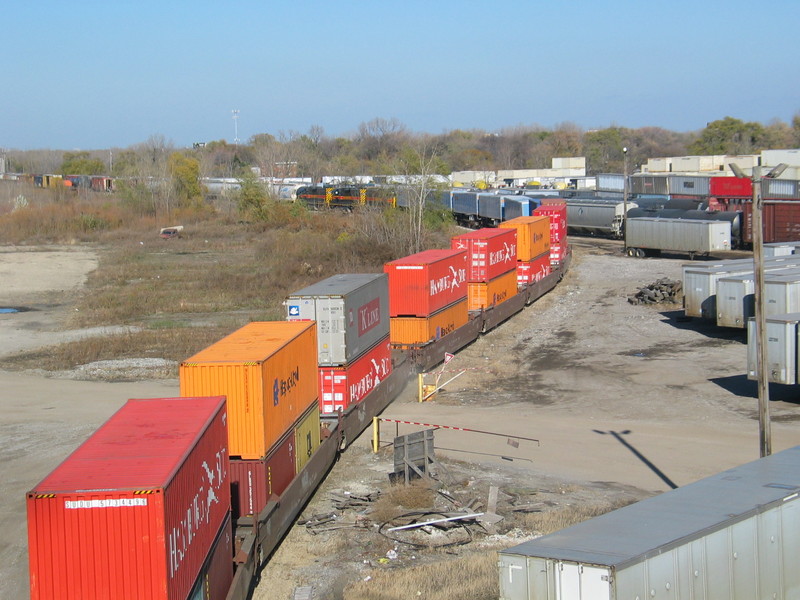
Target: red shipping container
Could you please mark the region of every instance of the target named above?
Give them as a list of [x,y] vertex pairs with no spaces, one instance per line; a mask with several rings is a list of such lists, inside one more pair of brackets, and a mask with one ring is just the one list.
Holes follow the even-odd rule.
[[530,261],[520,262],[517,263],[517,281],[519,285],[536,283],[551,273],[551,257],[549,251]]
[[389,304],[390,316],[412,316],[427,317],[440,309],[466,297],[467,293],[466,281],[468,261],[466,251],[451,250],[428,250],[384,264],[384,271],[389,275]]
[[566,203],[562,200],[557,201],[553,200],[545,201],[532,213],[537,216],[546,216],[550,217],[551,238],[551,253],[554,244],[559,244],[562,240],[566,240],[567,230],[567,208]]
[[468,263],[467,282],[487,282],[514,269],[516,265],[517,229],[506,229],[484,228],[453,237],[451,241],[451,249],[466,250],[468,254]]
[[27,495],[29,562],[32,600],[47,600],[83,598],[184,600],[192,589],[219,531],[230,510],[230,486],[228,468],[226,403],[224,397],[135,399],[129,401]]
[[345,411],[350,405],[360,402],[382,381],[392,372],[391,353],[391,345],[388,336],[361,356],[347,365],[339,367],[320,367],[319,372],[320,396],[320,411],[322,415],[334,415],[338,410]]
[[225,600],[230,589],[233,579],[233,533],[230,513],[221,528],[208,558],[202,568],[201,573],[190,595],[188,600]]
[[233,517],[237,519],[242,516],[258,514],[264,509],[271,496],[281,496],[296,474],[296,453],[294,428],[292,427],[275,446],[265,459],[255,460],[230,459],[230,474]]
[[715,197],[728,198],[733,197],[752,198],[752,183],[749,178],[725,177],[712,177],[709,181],[709,195]]

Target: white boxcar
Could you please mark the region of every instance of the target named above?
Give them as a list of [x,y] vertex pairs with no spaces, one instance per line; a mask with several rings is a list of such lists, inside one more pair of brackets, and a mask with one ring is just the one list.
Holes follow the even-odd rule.
[[627,219],[625,227],[626,244],[629,256],[657,255],[662,251],[686,252],[693,258],[695,254],[706,254],[717,251],[726,251],[731,249],[731,231],[730,222],[724,221],[638,217]]
[[[788,385],[794,385],[798,383],[798,324],[800,320],[800,313],[791,313],[787,314],[775,315],[766,317],[767,351],[767,370],[769,382]],[[755,319],[750,318],[748,322],[747,373],[748,379],[757,380],[756,332]]]
[[285,302],[288,320],[317,320],[318,360],[319,366],[339,366],[347,364],[360,356],[389,334],[388,279],[386,273],[374,274],[345,274],[335,275],[291,294]]
[[500,600],[674,600],[789,599],[800,598],[800,569],[797,565],[800,548],[800,448],[796,447],[730,470],[500,552],[499,557]]

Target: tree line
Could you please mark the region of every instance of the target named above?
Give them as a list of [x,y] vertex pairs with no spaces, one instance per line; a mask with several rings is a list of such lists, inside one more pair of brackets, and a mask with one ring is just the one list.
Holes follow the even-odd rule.
[[623,147],[627,147],[632,170],[653,157],[695,155],[754,154],[766,149],[800,147],[800,111],[790,124],[777,120],[765,125],[729,117],[711,122],[701,131],[681,133],[656,127],[630,128],[611,126],[603,129],[585,130],[572,123],[563,123],[551,128],[519,126],[492,132],[481,130],[453,130],[438,134],[414,133],[396,119],[375,118],[360,125],[355,133],[347,136],[329,137],[321,126],[311,126],[307,132],[260,133],[241,144],[232,144],[224,140],[213,141],[188,149],[179,149],[159,134],[129,148],[76,152],[65,152],[49,150],[13,151],[8,152],[8,170],[12,172],[159,178],[168,175],[171,169],[196,170],[201,177],[238,177],[256,166],[264,177],[306,177],[318,182],[323,175],[382,175],[413,173],[420,156],[425,156],[427,172],[446,175],[454,171],[484,171],[549,168],[553,157],[586,156],[587,174],[623,172]]

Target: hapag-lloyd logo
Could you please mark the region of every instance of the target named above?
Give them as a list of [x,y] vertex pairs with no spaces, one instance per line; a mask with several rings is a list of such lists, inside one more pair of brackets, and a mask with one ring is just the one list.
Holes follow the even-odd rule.
[[375,327],[380,324],[381,319],[380,308],[380,298],[375,298],[358,309],[358,333],[359,337],[363,335]]
[[372,370],[358,381],[350,384],[350,397],[351,401],[359,401],[374,389],[390,372],[391,362],[389,358],[383,358],[379,359],[371,358]]
[[429,283],[430,285],[430,296],[434,296],[442,292],[458,289],[462,283],[466,282],[466,269],[462,268],[460,269],[450,266],[450,273],[437,279],[431,279]]
[[494,265],[500,263],[506,263],[516,261],[516,244],[509,245],[508,243],[504,242],[504,248],[496,251],[489,254],[489,264]]
[[212,506],[221,502],[220,497],[223,483],[227,480],[227,466],[228,462],[227,449],[223,446],[211,458],[211,466],[208,461],[202,461],[202,467],[205,472],[200,484],[193,495],[189,497],[178,523],[168,533],[169,557],[169,571],[170,577],[174,577],[180,568],[189,551],[192,544],[202,530],[210,525],[214,510]]

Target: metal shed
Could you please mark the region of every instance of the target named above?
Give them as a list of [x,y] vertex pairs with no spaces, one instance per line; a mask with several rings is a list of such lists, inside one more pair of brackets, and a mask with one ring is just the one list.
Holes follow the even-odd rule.
[[800,571],[797,567],[800,543],[800,445],[651,498],[501,552],[499,564],[500,600],[624,600],[666,599],[719,600],[767,598],[784,599],[800,597]]

